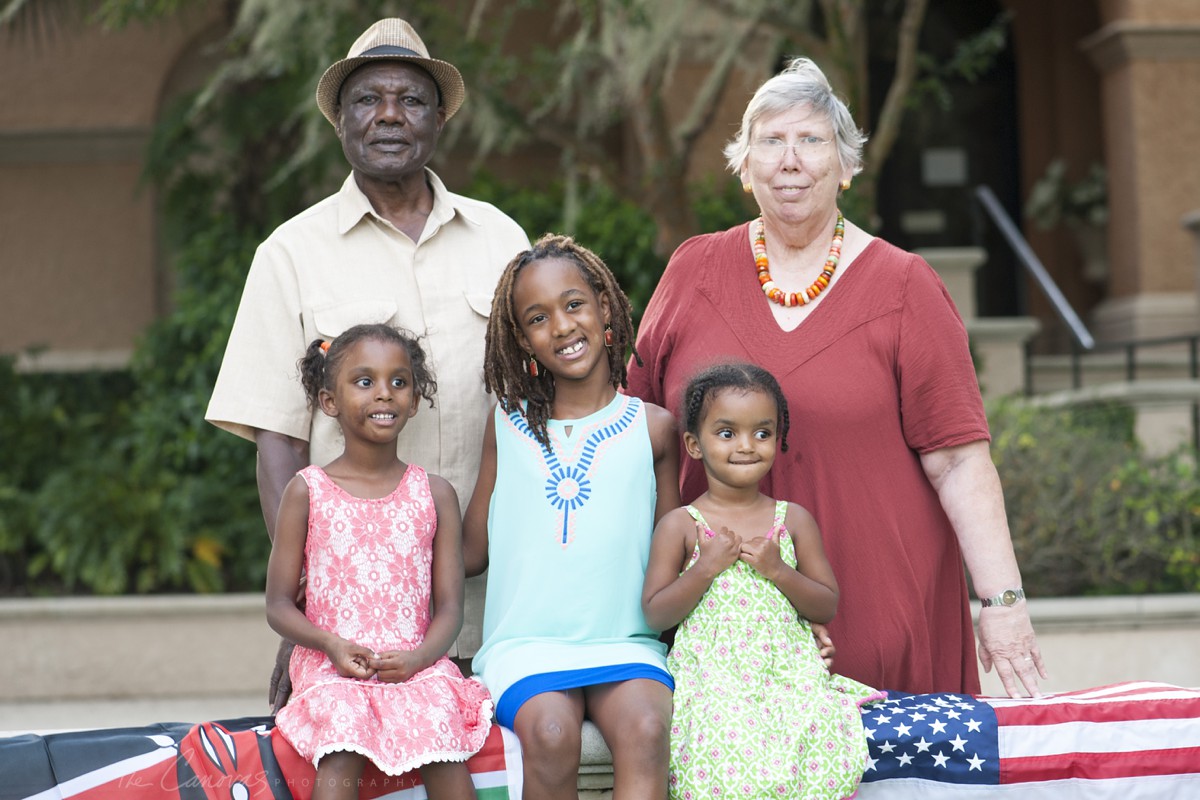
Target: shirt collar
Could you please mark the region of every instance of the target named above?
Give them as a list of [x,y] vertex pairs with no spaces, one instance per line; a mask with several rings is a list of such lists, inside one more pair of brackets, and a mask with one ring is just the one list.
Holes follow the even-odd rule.
[[[431,170],[426,167],[425,172],[427,180],[433,192],[434,200],[426,228],[426,237],[456,217],[461,217],[467,223],[478,226],[480,221],[470,208],[461,202],[462,198],[448,191],[439,177]],[[374,210],[368,198],[358,186],[352,172],[343,184],[339,194],[338,232],[343,235],[349,232],[365,217],[369,215],[383,221]]]

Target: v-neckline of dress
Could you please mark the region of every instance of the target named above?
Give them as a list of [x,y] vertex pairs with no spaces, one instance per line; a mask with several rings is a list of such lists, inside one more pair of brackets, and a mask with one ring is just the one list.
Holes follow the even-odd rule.
[[547,420],[547,430],[552,432],[552,437],[564,443],[572,443],[578,440],[581,433],[604,418],[613,414],[622,404],[625,397],[618,391],[610,402],[604,406],[580,418],[568,419],[561,419],[551,418]]

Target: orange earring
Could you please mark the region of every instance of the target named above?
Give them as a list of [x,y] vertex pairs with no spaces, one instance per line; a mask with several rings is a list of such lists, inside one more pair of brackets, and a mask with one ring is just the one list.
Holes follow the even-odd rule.
[[614,341],[614,334],[611,325],[606,325],[604,331],[604,343],[606,348],[612,348]]
[[536,378],[539,376],[539,365],[532,353],[529,356],[528,370],[531,377]]

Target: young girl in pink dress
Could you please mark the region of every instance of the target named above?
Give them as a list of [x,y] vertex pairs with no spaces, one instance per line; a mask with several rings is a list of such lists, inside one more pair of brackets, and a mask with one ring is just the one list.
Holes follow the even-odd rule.
[[[464,760],[482,748],[490,727],[491,699],[481,682],[466,679],[445,655],[462,625],[464,572],[458,499],[448,481],[398,459],[395,441],[423,397],[431,403],[437,387],[417,340],[385,325],[359,325],[328,342],[314,341],[300,363],[302,380],[310,402],[338,421],[345,440],[345,452],[327,465],[306,467],[284,489],[268,571],[266,595],[268,621],[278,633],[297,644],[289,666],[294,692],[275,722],[284,738],[317,769],[313,800],[358,797],[358,782],[368,759],[385,774],[396,775],[418,768],[431,799],[476,797]],[[305,574],[306,611],[302,613],[294,602]]]

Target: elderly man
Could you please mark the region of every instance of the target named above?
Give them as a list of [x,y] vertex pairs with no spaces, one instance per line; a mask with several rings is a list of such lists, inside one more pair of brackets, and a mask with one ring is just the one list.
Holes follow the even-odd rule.
[[[398,442],[400,456],[450,480],[463,504],[471,495],[478,468],[484,421],[489,404],[481,379],[486,322],[497,277],[510,259],[530,244],[521,227],[493,206],[451,193],[426,165],[434,154],[443,126],[462,105],[466,89],[455,66],[431,57],[419,36],[404,19],[385,19],[373,24],[321,78],[316,93],[318,107],[335,128],[352,171],[340,190],[281,225],[257,248],[206,418],[219,427],[256,442],[258,449],[258,488],[267,530],[272,539],[282,490],[296,471],[311,463],[326,464],[340,453],[343,445],[335,422],[307,407],[295,363],[315,338],[332,339],[354,324],[384,322],[421,334],[439,383],[437,408],[425,408],[408,424]],[[460,655],[468,655],[478,646],[481,588],[471,585]]]

